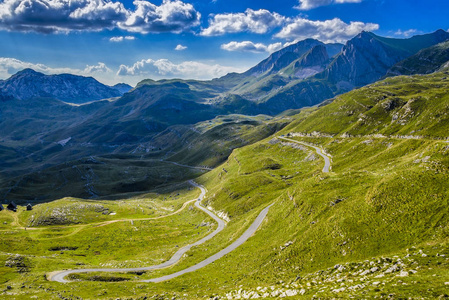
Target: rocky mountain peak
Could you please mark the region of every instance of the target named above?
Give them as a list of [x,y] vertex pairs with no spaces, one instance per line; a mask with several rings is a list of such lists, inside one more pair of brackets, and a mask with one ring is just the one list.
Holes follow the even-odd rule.
[[329,61],[329,56],[326,47],[323,45],[318,45],[314,47],[304,55],[302,59],[298,62],[298,66],[303,67],[320,66],[324,64]]
[[307,39],[298,42],[294,44],[288,46],[278,51],[271,54],[268,58],[264,60],[254,67],[243,74],[257,76],[262,74],[266,72],[277,71],[291,63],[295,60],[299,58],[312,48],[317,45],[324,45],[323,43],[317,40],[311,39]]
[[328,79],[335,84],[343,84],[350,88],[366,85],[383,77],[392,66],[417,52],[421,49],[426,48],[441,42],[449,38],[449,33],[440,30],[433,33],[417,36],[407,39],[397,39],[380,37],[370,32],[363,31],[355,37],[347,42],[339,56],[334,60],[326,71]]
[[23,70],[18,72],[14,75],[12,76],[19,76],[36,75],[34,76],[39,75],[45,75],[41,73],[34,70],[30,68],[25,68],[27,69],[23,69]]

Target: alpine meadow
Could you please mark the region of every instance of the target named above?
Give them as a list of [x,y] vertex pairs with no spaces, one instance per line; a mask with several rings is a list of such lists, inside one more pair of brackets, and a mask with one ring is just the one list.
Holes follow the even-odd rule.
[[258,299],[449,299],[449,38],[448,3],[436,0],[423,1],[335,0],[240,1],[150,0],[0,0],[0,245],[0,299]]

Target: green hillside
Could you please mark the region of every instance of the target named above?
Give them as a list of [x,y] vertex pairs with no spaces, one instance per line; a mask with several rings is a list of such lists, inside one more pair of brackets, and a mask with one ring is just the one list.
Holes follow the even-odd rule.
[[[256,142],[273,134],[290,123],[292,119],[287,117],[271,117],[262,115],[256,116],[226,115],[192,125],[179,125],[170,127],[155,136],[150,135],[138,144],[124,144],[113,148],[114,154],[91,155],[80,159],[70,160],[71,156],[80,155],[92,147],[64,147],[60,145],[53,145],[55,159],[64,160],[52,166],[46,161],[46,168],[38,171],[28,168],[26,173],[19,176],[0,178],[0,195],[19,204],[47,202],[64,197],[93,198],[125,198],[131,194],[142,193],[161,186],[165,186],[197,177],[206,171],[188,167],[191,166],[203,166],[213,168],[224,162],[234,149]],[[21,158],[13,149],[4,147],[0,156],[5,158],[0,166],[18,165],[13,161]],[[42,164],[44,153],[36,152],[33,158]],[[30,161],[22,158],[24,166]]]
[[[112,247],[108,256],[96,233],[91,249],[62,250],[52,255],[46,237],[52,237],[48,227],[41,226],[35,231],[2,225],[5,230],[0,245],[0,274],[4,274],[0,287],[4,294],[18,299],[33,296],[40,298],[135,299],[227,299],[292,297],[304,299],[321,298],[388,298],[396,299],[415,298],[434,299],[447,294],[449,279],[449,193],[448,189],[449,169],[449,87],[448,72],[429,75],[391,78],[340,96],[324,106],[304,109],[281,131],[256,143],[235,150],[222,165],[196,179],[208,190],[203,204],[229,218],[226,228],[211,240],[190,250],[177,265],[169,268],[137,274],[80,274],[75,277],[78,281],[66,284],[50,282],[44,278],[48,272],[65,269],[111,264],[126,267],[168,257],[178,245],[197,240],[194,229],[182,223],[188,220],[196,225],[210,220],[192,208],[168,219],[166,223],[155,221],[135,221],[137,230],[132,236],[136,243],[123,244],[123,248]],[[258,231],[248,241],[231,253],[200,270],[163,283],[143,283],[134,280],[154,278],[184,269],[201,261],[231,244],[252,222],[260,211],[270,204],[274,204]],[[321,147],[332,159],[330,173],[322,173],[324,161],[312,148],[284,140],[281,136]],[[74,232],[68,239],[54,244],[66,248],[87,238]],[[162,225],[174,239],[163,239],[159,245],[167,251],[158,251],[151,241],[163,235]],[[146,199],[145,206],[154,201],[162,208],[169,193],[160,192],[161,196]],[[129,202],[130,207],[121,207],[122,214],[135,216],[135,202]],[[111,230],[133,232],[126,224],[114,223]],[[1,224],[15,224],[10,212],[2,215]],[[82,223],[91,224],[96,212],[90,212]],[[69,235],[76,225],[56,228]],[[192,192],[183,188],[179,196],[186,199]],[[41,206],[35,216],[45,216],[47,211]],[[31,220],[22,209],[19,220]],[[107,237],[111,233],[106,226],[99,229]],[[112,203],[104,202],[103,206],[118,210]],[[143,236],[155,229],[150,239]],[[142,256],[141,251],[149,252],[148,258]],[[146,207],[141,214],[151,214]],[[172,204],[179,207],[181,198]],[[206,227],[197,236],[205,235]],[[98,220],[110,220],[102,215]]]
[[403,75],[424,74],[429,74],[434,72],[440,69],[443,65],[449,61],[449,42],[444,42],[434,46],[424,49],[420,51],[416,54],[400,62],[394,66],[388,71],[387,76]]
[[[296,283],[306,289],[309,298],[320,290],[323,297],[348,296],[360,297],[394,293],[398,297],[422,296],[430,299],[445,293],[444,282],[448,282],[447,259],[436,256],[437,252],[448,252],[447,241],[449,234],[449,193],[447,183],[449,171],[449,102],[447,72],[425,76],[399,77],[386,80],[341,96],[328,105],[303,111],[296,120],[281,132],[295,139],[323,147],[332,157],[332,173],[320,173],[324,161],[305,147],[297,148],[275,137],[235,151],[224,166],[227,172],[217,169],[203,177],[213,197],[208,200],[215,209],[227,211],[232,219],[238,220],[254,209],[258,209],[275,202],[266,224],[245,249],[233,257],[238,268],[228,267],[239,280],[236,285],[244,284],[247,290],[257,291],[256,287],[283,281]],[[433,252],[425,262],[412,261],[413,267],[402,267],[408,284],[415,282],[413,287],[402,288],[398,286],[396,274],[385,273],[377,279],[352,274],[347,270],[362,266],[365,260],[372,260],[371,267],[379,269],[368,274],[387,270],[395,264],[376,262],[382,257],[392,260],[398,254],[404,256],[412,246],[416,256],[419,249]],[[330,277],[328,267],[349,262],[341,276],[345,285],[333,281],[312,284],[313,288],[306,288],[312,277],[318,282]],[[358,284],[365,284],[363,289],[347,289]],[[340,293],[331,291],[347,286]],[[256,258],[250,254],[257,250]],[[246,277],[242,274],[254,270]],[[372,285],[374,281],[383,286]]]

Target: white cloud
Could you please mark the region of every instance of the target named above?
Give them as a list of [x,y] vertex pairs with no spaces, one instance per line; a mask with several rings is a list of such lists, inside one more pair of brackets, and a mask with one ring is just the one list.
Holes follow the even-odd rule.
[[187,46],[186,46],[179,44],[175,47],[176,52],[177,51],[182,51],[187,49]]
[[75,31],[100,31],[106,29],[120,28],[132,32],[147,33],[170,32],[182,32],[199,25],[200,13],[196,11],[192,5],[178,0],[165,0],[158,6],[148,1],[137,0],[133,2],[136,10],[127,10],[120,1],[108,0],[5,0],[0,2],[0,29],[14,31],[49,33],[55,33]]
[[81,71],[81,74],[90,75],[92,75],[102,73],[111,73],[112,71],[111,69],[106,66],[106,64],[100,62],[96,65],[90,65],[86,66],[84,70]]
[[142,60],[137,62],[131,66],[121,65],[117,73],[117,76],[133,76],[157,78],[171,78],[176,77],[194,79],[209,79],[219,77],[225,75],[230,72],[242,72],[243,69],[232,67],[223,66],[216,64],[210,64],[194,61],[187,61],[177,64],[174,63],[166,59],[162,59],[156,60],[148,59],[146,60]]
[[117,21],[124,21],[128,13],[121,2],[113,2],[102,0],[41,0],[37,1],[33,0],[5,0],[0,5],[0,28],[12,31],[33,31],[43,33],[66,32],[74,30],[86,30],[95,31],[114,28]]
[[394,35],[399,36],[405,37],[407,38],[422,32],[417,32],[419,31],[415,29],[411,29],[404,31],[403,31],[399,29],[394,34]]
[[244,41],[240,42],[232,41],[230,43],[224,44],[221,45],[221,49],[228,51],[251,52],[257,52],[255,53],[266,52],[271,53],[281,49],[282,47],[283,49],[283,44],[279,42],[277,43],[266,45],[262,43],[254,43],[250,41]]
[[132,12],[125,22],[119,22],[118,24],[120,28],[133,32],[145,33],[156,32],[182,32],[192,27],[198,26],[201,16],[201,14],[195,10],[191,4],[185,3],[179,0],[164,0],[160,6],[157,6],[147,1],[137,0],[133,2],[136,7],[136,11]]
[[373,31],[379,29],[379,25],[371,23],[355,22],[346,23],[338,18],[322,21],[314,21],[299,17],[283,27],[281,31],[275,35],[275,37],[282,38],[289,40],[300,40],[308,38],[313,38],[326,43],[335,42],[344,42],[355,36],[362,31]]
[[359,3],[363,1],[361,0],[299,0],[299,4],[296,8],[303,10],[309,10],[317,7],[330,5],[333,4],[354,3]]
[[118,36],[114,37],[111,37],[109,40],[109,41],[114,42],[123,42],[125,40],[135,40],[135,37],[133,36]]
[[123,36],[120,36],[116,37],[111,37],[110,40],[112,42],[120,42],[124,41],[124,37]]
[[282,16],[277,13],[273,13],[267,10],[261,9],[256,11],[248,8],[244,13],[240,13],[218,14],[213,16],[209,21],[209,27],[202,30],[200,34],[204,36],[212,36],[223,35],[228,33],[249,32],[263,34],[274,28],[282,25],[286,21],[286,17]]

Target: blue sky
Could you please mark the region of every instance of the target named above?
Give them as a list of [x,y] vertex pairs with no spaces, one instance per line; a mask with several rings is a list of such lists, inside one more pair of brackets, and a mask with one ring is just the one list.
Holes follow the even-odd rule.
[[244,71],[268,56],[272,52],[290,43],[307,38],[315,38],[327,43],[334,42],[344,43],[362,30],[372,31],[379,35],[404,38],[441,29],[449,30],[449,1],[435,0],[257,0],[154,0],[148,1],[86,0],[0,0],[0,79],[5,79],[20,70],[27,67],[49,74],[68,72],[85,76],[92,76],[107,84],[122,82],[134,84],[143,79],[178,78],[211,79],[233,71]]

